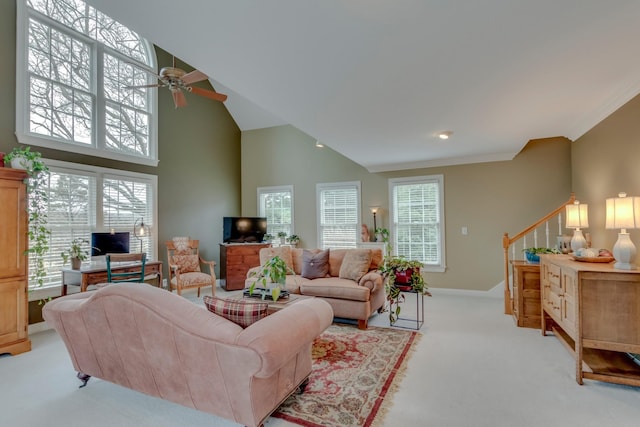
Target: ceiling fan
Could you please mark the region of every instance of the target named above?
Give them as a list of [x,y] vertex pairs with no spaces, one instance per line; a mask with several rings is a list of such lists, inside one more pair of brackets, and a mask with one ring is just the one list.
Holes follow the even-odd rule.
[[124,86],[128,89],[139,88],[164,87],[168,87],[172,94],[174,102],[175,108],[186,107],[187,103],[184,92],[191,92],[218,101],[223,102],[227,99],[227,95],[221,94],[214,91],[190,85],[191,84],[208,79],[208,76],[197,70],[192,71],[188,73],[176,66],[174,56],[172,66],[162,68],[158,74],[149,70],[145,70],[155,75],[158,79],[160,83],[137,86]]

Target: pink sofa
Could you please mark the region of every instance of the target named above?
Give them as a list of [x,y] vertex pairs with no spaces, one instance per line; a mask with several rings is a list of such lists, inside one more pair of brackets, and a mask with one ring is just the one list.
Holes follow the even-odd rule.
[[259,426],[291,394],[305,382],[311,371],[311,348],[313,340],[332,323],[333,314],[330,306],[318,298],[298,302],[253,324],[245,329],[187,300],[164,290],[141,284],[117,284],[94,291],[61,297],[46,304],[43,310],[44,319],[61,335],[80,379],[86,381],[93,376],[154,396],[219,416],[247,426]]
[[[382,249],[329,249],[329,268],[326,276],[312,279],[303,277],[303,249],[285,246],[274,248],[264,248],[260,250],[260,258],[261,264],[277,255],[284,259],[296,275],[288,274],[286,280],[286,289],[292,293],[316,297],[325,300],[332,306],[334,317],[357,320],[359,329],[367,329],[368,320],[375,311],[383,311],[386,299],[383,278],[377,270],[383,259]],[[357,281],[340,277],[341,268],[346,255],[350,251],[369,251],[371,259],[366,272]],[[250,287],[255,280],[255,275],[261,268],[253,267],[248,271],[245,283],[245,288]],[[310,249],[314,253],[318,253],[320,249]]]

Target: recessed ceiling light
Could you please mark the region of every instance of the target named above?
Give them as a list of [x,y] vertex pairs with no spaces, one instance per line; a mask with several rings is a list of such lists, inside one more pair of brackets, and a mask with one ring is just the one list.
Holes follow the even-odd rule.
[[319,148],[323,148],[324,146],[318,139],[315,144],[315,147]]
[[438,138],[439,138],[442,140],[446,140],[450,138],[453,133],[452,131],[442,131],[437,134]]

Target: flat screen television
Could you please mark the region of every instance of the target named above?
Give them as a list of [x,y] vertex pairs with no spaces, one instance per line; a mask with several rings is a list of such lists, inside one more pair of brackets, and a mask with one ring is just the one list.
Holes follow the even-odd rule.
[[223,217],[223,243],[258,243],[262,242],[263,238],[267,231],[267,217]]
[[109,253],[129,253],[130,249],[130,232],[117,232],[113,233],[107,232],[95,232],[91,234],[91,244],[92,248],[91,252],[91,256],[103,256]]

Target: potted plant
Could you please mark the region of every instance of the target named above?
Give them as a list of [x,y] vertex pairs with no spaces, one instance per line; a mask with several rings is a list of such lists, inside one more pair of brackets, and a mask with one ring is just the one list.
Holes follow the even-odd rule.
[[402,256],[386,256],[378,270],[385,279],[385,287],[387,299],[389,306],[389,318],[391,326],[396,322],[401,311],[401,303],[405,301],[405,296],[401,293],[404,291],[417,292],[415,293],[431,296],[420,270],[422,263],[416,260],[409,260]]
[[288,243],[295,247],[299,242],[300,240],[299,236],[295,234],[288,236],[287,239],[286,239]]
[[281,231],[277,233],[277,237],[280,239],[280,243],[282,246],[285,242],[286,236],[287,238],[287,233],[283,231]]
[[248,292],[250,296],[256,295],[260,295],[263,300],[270,296],[274,302],[278,300],[283,289],[286,283],[286,277],[288,273],[294,274],[294,272],[289,268],[284,260],[278,256],[275,256],[262,265],[258,271],[251,274],[255,279],[249,288]]
[[543,247],[539,248],[532,247],[523,249],[527,262],[535,264],[539,263],[540,259],[538,255],[542,253],[545,254],[560,254],[561,252],[554,248],[549,248]]
[[24,169],[28,176],[26,183],[26,189],[28,196],[28,226],[29,248],[27,252],[33,264],[30,270],[30,278],[38,287],[43,286],[46,272],[44,259],[49,249],[49,243],[50,231],[48,227],[48,218],[46,208],[49,169],[43,161],[39,152],[31,151],[30,147],[15,147],[12,151],[4,156],[5,164],[9,164],[15,168]]
[[89,258],[89,251],[84,247],[90,243],[86,239],[80,238],[74,238],[67,250],[61,252],[61,256],[65,265],[71,259],[71,265],[73,270],[79,270],[82,262]]
[[272,242],[274,238],[274,236],[272,234],[266,233],[263,236],[263,242]]

